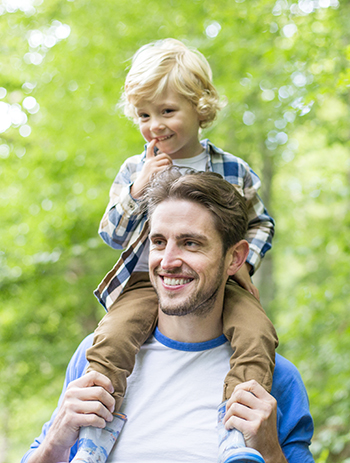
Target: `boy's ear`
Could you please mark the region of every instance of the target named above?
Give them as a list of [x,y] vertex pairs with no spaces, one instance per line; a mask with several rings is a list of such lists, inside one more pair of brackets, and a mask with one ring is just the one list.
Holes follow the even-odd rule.
[[205,120],[207,116],[199,111],[198,112],[198,108],[195,108],[198,116],[198,121],[201,122]]
[[228,251],[228,259],[229,257],[227,273],[229,276],[233,276],[245,263],[249,253],[249,243],[245,240],[241,240],[230,248]]

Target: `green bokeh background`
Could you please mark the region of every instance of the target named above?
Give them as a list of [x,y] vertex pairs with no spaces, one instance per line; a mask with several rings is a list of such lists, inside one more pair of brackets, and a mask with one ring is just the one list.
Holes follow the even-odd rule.
[[197,48],[208,58],[213,70],[215,85],[228,102],[215,123],[202,134],[220,147],[245,159],[262,178],[261,196],[276,221],[276,238],[255,278],[265,308],[279,332],[280,344],[278,351],[298,365],[308,390],[316,429],[312,448],[317,462],[350,462],[350,435],[348,421],[350,413],[350,319],[349,246],[350,203],[349,90],[350,81],[349,2],[333,0],[276,0],[179,0],[166,3],[155,0],[72,0],[2,0],[0,7],[0,435],[0,463],[17,463],[56,406],[68,360],[83,337],[92,331],[104,312],[91,293],[119,256],[117,252],[107,247],[97,235],[98,225],[108,201],[109,188],[124,159],[143,150],[143,140],[136,127],[116,109],[131,56],[143,43],[174,36]]

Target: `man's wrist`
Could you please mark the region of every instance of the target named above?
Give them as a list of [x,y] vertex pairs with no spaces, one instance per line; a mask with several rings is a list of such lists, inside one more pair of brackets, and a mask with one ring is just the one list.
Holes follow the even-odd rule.
[[69,462],[70,449],[66,449],[58,447],[55,442],[50,440],[49,436],[48,435],[40,446],[29,458],[27,463],[54,463]]

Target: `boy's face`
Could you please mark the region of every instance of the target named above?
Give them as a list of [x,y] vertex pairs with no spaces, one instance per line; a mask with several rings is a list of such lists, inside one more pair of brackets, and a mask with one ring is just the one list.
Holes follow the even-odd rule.
[[191,102],[177,92],[167,88],[158,97],[153,100],[141,100],[136,106],[139,126],[141,133],[147,142],[157,139],[156,147],[162,152],[169,155],[172,159],[189,158],[197,155],[201,153],[203,149],[199,142],[199,134],[200,122],[198,114]]

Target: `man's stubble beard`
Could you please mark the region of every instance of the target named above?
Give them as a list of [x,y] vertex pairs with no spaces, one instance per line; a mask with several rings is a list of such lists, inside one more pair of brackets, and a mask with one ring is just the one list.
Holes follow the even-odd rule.
[[154,288],[157,294],[160,308],[165,315],[172,316],[183,316],[192,314],[201,317],[207,316],[214,308],[223,280],[223,276],[224,259],[222,258],[218,269],[216,273],[217,277],[209,289],[201,294],[198,292],[188,297],[188,300],[174,307],[175,306],[168,307],[163,304],[156,287],[154,285]]

